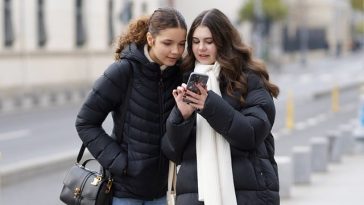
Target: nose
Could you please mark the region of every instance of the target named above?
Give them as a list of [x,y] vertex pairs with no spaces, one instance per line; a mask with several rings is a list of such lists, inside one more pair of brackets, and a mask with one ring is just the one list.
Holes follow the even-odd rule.
[[172,47],[171,53],[174,54],[178,54],[179,52],[179,50],[178,45],[176,45]]
[[199,51],[200,50],[204,50],[205,48],[205,44],[202,42],[200,42],[198,46]]

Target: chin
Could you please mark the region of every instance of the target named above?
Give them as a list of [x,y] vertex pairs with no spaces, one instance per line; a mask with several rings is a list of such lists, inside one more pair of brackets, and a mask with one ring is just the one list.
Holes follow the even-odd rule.
[[174,66],[176,63],[176,61],[173,62],[169,61],[168,62],[164,62],[164,65],[169,66]]
[[208,60],[199,60],[200,63],[206,65],[212,64],[214,63]]

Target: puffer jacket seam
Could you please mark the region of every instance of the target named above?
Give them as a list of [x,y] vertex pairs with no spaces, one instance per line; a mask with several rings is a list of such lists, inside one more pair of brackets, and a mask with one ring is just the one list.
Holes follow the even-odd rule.
[[103,77],[107,78],[105,79],[111,82],[111,85],[112,83],[115,87],[119,88],[121,88],[123,87],[117,84],[117,83],[112,80],[112,78],[108,77],[104,72]]
[[159,142],[158,144],[152,144],[149,142],[144,142],[139,140],[135,138],[130,138],[129,136],[129,139],[135,141],[139,143],[147,144],[148,145],[159,146]]
[[92,91],[93,93],[97,95],[100,99],[104,100],[109,104],[110,104],[114,107],[115,106],[113,101],[108,98],[109,97],[104,96],[97,90],[93,88]]

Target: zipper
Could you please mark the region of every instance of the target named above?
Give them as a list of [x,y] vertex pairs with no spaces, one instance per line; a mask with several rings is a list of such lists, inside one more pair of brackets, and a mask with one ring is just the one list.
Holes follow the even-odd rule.
[[[162,71],[161,71],[158,85],[159,93],[159,103],[160,111],[159,115],[160,119],[160,124],[159,126],[161,138],[160,137],[160,141],[161,143],[162,135],[164,132],[164,125],[163,127],[164,121],[163,122],[164,116],[164,87]],[[160,179],[162,167],[162,152],[160,148],[159,155],[158,169],[157,182],[161,180],[158,179]],[[155,195],[156,196],[157,192]]]
[[159,99],[160,107],[160,131],[161,135],[163,133],[165,128],[164,129],[163,123],[164,125],[164,119],[163,121],[164,117],[164,85],[162,75],[161,75],[159,83],[159,95],[160,101]]

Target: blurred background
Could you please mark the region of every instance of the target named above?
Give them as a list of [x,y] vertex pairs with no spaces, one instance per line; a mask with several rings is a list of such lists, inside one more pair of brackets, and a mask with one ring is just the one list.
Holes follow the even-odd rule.
[[[149,15],[158,7],[174,7],[184,15],[188,24],[203,10],[217,8],[224,12],[239,30],[244,41],[253,48],[255,56],[265,61],[272,82],[280,86],[281,94],[275,101],[277,112],[273,133],[276,139],[276,155],[282,171],[281,188],[282,204],[316,204],[329,201],[333,204],[360,204],[353,196],[360,196],[359,189],[350,193],[347,188],[355,186],[354,178],[363,185],[364,177],[352,171],[364,169],[363,147],[364,125],[364,0],[231,0],[227,1],[213,0],[205,1],[185,0],[0,0],[0,195],[0,204],[63,204],[58,200],[64,174],[74,161],[81,143],[73,126],[79,107],[90,89],[92,84],[113,61],[113,42],[125,29],[129,21],[141,15]],[[325,154],[322,159],[315,154],[317,142],[321,140]],[[112,126],[108,117],[103,126],[109,133]],[[317,164],[326,165],[324,169],[316,170],[314,161],[321,159]],[[334,180],[341,177],[347,179],[338,185]],[[331,181],[335,184],[324,187],[319,186]],[[316,194],[304,195],[311,190]]]

